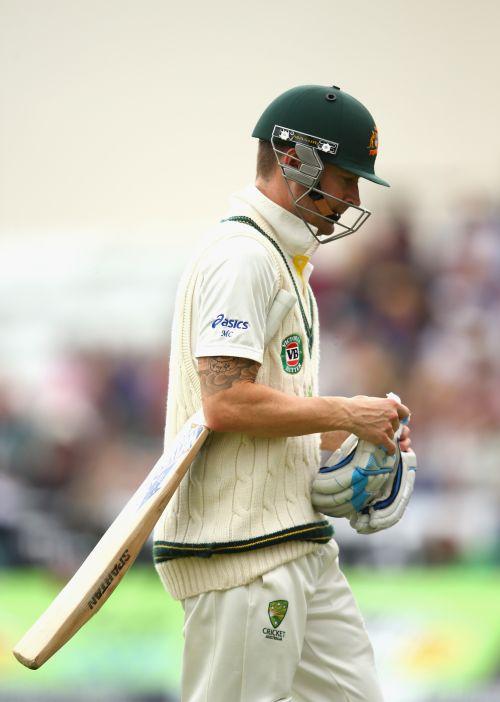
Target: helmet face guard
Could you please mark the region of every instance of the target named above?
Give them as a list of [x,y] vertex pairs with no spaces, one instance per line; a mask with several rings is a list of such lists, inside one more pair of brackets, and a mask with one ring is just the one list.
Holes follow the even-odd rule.
[[[297,212],[315,239],[321,244],[345,237],[357,231],[366,221],[371,214],[370,211],[333,196],[322,190],[320,180],[325,166],[319,155],[321,153],[335,155],[339,144],[275,124],[271,139],[271,144]],[[316,234],[303,215],[304,212],[311,213],[340,228],[339,232],[329,235]],[[299,168],[283,164],[280,156],[288,155],[284,148],[294,148],[298,158],[301,162]],[[303,194],[295,198],[290,187],[289,181],[297,182],[306,188]],[[335,206],[339,204],[346,207],[345,211],[341,214],[335,211]],[[307,197],[315,203],[315,210],[305,204]],[[288,141],[289,147],[285,146]]]

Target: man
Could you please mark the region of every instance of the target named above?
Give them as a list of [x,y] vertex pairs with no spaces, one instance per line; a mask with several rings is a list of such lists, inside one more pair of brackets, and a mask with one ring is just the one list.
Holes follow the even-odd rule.
[[[350,432],[394,454],[396,429],[410,411],[392,398],[354,397],[318,397],[319,328],[317,306],[308,282],[313,267],[309,260],[319,245],[356,231],[370,213],[359,206],[358,177],[388,185],[373,173],[378,139],[374,120],[363,105],[337,87],[299,86],[279,96],[264,112],[252,133],[259,141],[256,184],[233,196],[229,215],[216,226],[203,251],[197,253],[180,283],[174,315],[165,439],[167,443],[193,412],[203,406],[207,425],[214,430],[155,529],[155,563],[165,587],[185,609],[185,644],[182,680],[182,702],[381,701],[371,648],[359,613],[338,564],[338,551],[331,523],[312,506],[311,485],[320,465],[320,447],[334,450]],[[281,290],[294,302],[267,345],[264,333],[269,313]],[[405,428],[399,448],[410,448],[409,430]]]

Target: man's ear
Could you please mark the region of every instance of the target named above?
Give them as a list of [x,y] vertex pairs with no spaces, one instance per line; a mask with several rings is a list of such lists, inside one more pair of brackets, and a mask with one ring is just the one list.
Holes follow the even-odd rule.
[[297,155],[294,147],[291,147],[286,150],[286,153],[282,157],[281,164],[284,165],[299,169],[301,164],[301,162]]

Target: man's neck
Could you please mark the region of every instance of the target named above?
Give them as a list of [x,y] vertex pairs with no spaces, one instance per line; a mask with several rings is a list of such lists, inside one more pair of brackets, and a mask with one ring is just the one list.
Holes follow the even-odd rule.
[[284,190],[276,185],[273,181],[266,181],[261,178],[257,178],[255,182],[255,187],[269,199],[279,206],[295,215],[296,213],[294,207],[290,201],[290,197],[288,191]]

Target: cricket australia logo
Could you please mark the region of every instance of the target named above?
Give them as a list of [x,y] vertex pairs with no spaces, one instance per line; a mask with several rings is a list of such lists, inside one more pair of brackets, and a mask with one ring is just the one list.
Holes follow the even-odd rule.
[[303,352],[303,346],[301,337],[296,333],[285,338],[281,343],[281,358],[283,370],[288,373],[295,374],[299,372],[302,368],[304,355]]
[[271,624],[276,629],[281,623],[285,617],[288,607],[288,600],[276,600],[270,602],[268,609],[268,614]]
[[286,632],[278,628],[284,619],[288,609],[288,601],[280,599],[281,600],[275,600],[270,602],[268,608],[268,615],[272,628],[264,627],[262,631],[266,638],[275,640],[282,641],[285,636]]

